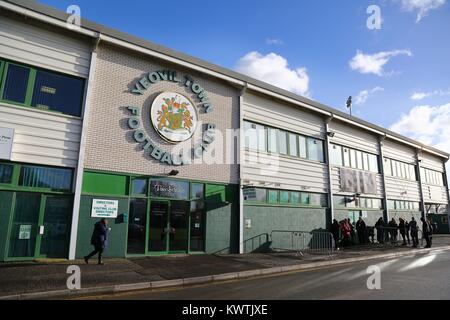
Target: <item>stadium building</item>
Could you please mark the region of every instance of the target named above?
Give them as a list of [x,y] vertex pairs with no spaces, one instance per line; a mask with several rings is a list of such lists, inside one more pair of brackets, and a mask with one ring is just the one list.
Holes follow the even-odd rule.
[[245,253],[255,251],[254,240],[275,230],[298,231],[325,230],[333,219],[349,218],[355,222],[361,215],[368,225],[373,225],[379,217],[393,218],[431,215],[443,233],[449,232],[448,213],[449,195],[445,164],[449,159],[449,154],[326,106],[232,71],[85,20],[78,27],[67,23],[68,17],[66,13],[29,1],[0,1],[0,261],[32,260],[42,258],[81,258],[90,251],[90,240],[93,224],[101,218],[107,218],[111,228],[107,257],[132,257],[173,254]]

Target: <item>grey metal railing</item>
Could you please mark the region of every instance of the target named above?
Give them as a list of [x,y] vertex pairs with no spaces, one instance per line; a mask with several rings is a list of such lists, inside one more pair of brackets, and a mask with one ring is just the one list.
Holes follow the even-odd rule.
[[301,255],[308,254],[332,255],[334,250],[334,240],[331,233],[323,231],[314,231],[310,232],[304,231],[295,231],[275,230],[270,233],[271,250],[276,251],[295,252]]

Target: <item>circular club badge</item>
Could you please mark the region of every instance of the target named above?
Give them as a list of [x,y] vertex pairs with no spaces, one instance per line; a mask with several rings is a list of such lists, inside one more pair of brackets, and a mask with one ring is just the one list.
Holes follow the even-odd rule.
[[152,104],[151,113],[151,117],[152,125],[162,138],[171,143],[177,143],[185,141],[191,138],[197,128],[198,116],[196,108],[188,98],[180,94],[172,92],[164,92],[157,96]]

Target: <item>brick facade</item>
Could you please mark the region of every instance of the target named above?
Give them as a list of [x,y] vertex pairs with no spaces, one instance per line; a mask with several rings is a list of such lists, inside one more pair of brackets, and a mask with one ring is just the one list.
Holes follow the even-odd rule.
[[[86,147],[85,164],[86,169],[147,175],[163,176],[174,169],[179,171],[178,178],[227,183],[239,183],[239,166],[235,164],[190,164],[176,167],[161,163],[150,157],[149,152],[143,152],[143,143],[137,143],[133,138],[133,132],[127,124],[131,113],[126,107],[131,106],[140,106],[142,110],[142,126],[150,138],[161,149],[170,153],[175,146],[163,140],[153,128],[150,118],[150,111],[152,103],[155,97],[162,92],[167,91],[177,92],[187,97],[195,104],[199,102],[196,96],[187,88],[183,84],[164,81],[154,84],[142,95],[135,95],[130,92],[136,82],[149,72],[170,69],[176,71],[179,78],[189,75],[204,88],[214,108],[213,112],[204,114],[202,106],[198,106],[199,119],[203,124],[212,123],[216,125],[217,130],[225,135],[226,129],[235,129],[239,127],[239,103],[238,90],[226,83],[198,73],[183,69],[178,66],[155,59],[141,57],[136,54],[108,45],[99,45],[98,54],[89,118]],[[192,147],[201,140],[201,127],[198,127],[196,133],[189,143]],[[223,139],[217,139],[212,145],[220,148],[223,143]],[[223,145],[224,152],[229,148]]]

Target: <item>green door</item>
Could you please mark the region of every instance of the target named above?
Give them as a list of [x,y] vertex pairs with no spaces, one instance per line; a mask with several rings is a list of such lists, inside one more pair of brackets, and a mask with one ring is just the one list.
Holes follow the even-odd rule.
[[10,227],[9,238],[8,258],[13,260],[24,259],[22,260],[32,259],[35,257],[38,234],[38,228],[40,213],[41,195],[36,193],[24,193],[16,192],[14,199],[14,206],[12,223]]
[[188,238],[189,234],[188,221],[190,203],[186,201],[151,201],[149,219],[149,242],[148,249],[150,253],[186,253],[188,250]]
[[8,260],[31,260],[35,258],[67,258],[67,254],[70,231],[70,219],[72,215],[72,197],[66,196],[53,196],[35,193],[16,192],[14,199],[13,219],[10,227],[8,253]]
[[41,220],[39,229],[40,237],[40,249],[39,257],[44,258],[66,258],[69,244],[70,226],[71,226],[70,219],[72,215],[72,201],[71,197],[57,196],[44,196],[45,204],[43,215],[43,220]]

